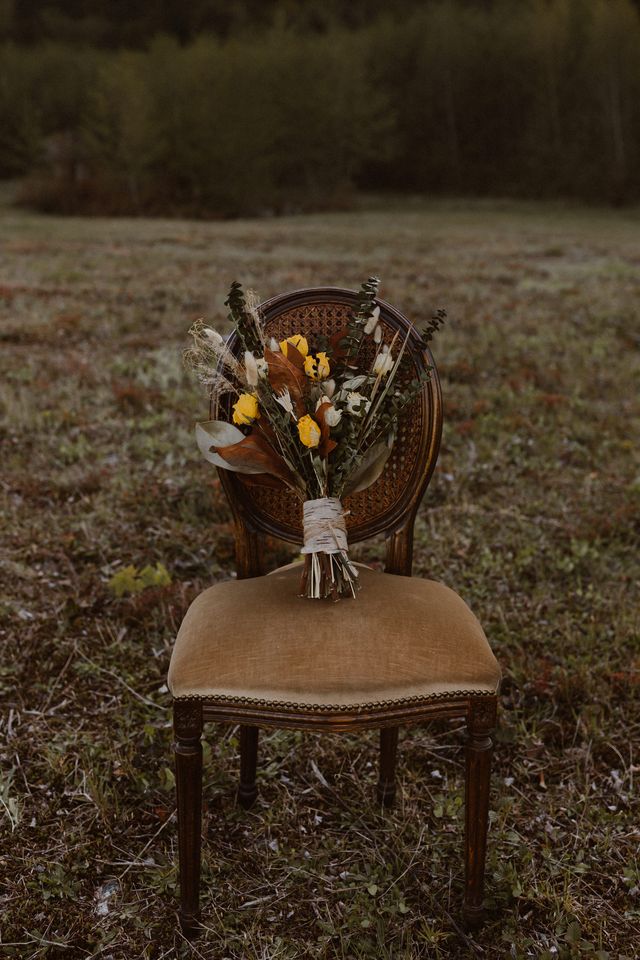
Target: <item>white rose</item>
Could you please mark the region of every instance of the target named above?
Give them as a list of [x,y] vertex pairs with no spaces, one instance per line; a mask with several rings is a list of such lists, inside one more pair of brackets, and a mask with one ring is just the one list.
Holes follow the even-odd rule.
[[375,360],[373,368],[373,372],[379,376],[385,376],[392,370],[395,361],[389,350],[388,346],[385,345],[382,350],[378,355]]
[[[342,410],[337,409],[332,403],[325,412],[324,417],[326,424],[330,427],[334,427],[338,425],[342,417]],[[316,411],[324,404],[328,402],[326,396],[321,396],[318,400],[316,406]]]
[[359,416],[367,413],[370,407],[370,401],[360,393],[351,390],[347,395],[346,404],[346,412],[355,416]]

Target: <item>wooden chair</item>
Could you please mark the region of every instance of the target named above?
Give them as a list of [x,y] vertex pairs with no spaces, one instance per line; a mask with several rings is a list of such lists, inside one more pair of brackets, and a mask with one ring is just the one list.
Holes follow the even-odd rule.
[[[236,530],[237,580],[214,585],[194,600],[180,628],[169,669],[169,686],[173,696],[182,929],[193,936],[199,925],[202,765],[201,735],[204,721],[241,724],[239,803],[247,809],[254,801],[259,727],[279,727],[339,733],[380,727],[380,771],[376,796],[385,805],[394,801],[398,726],[423,723],[435,717],[464,718],[467,723],[464,917],[469,925],[481,918],[488,814],[490,768],[500,671],[480,625],[462,599],[440,583],[411,577],[414,518],[437,459],[442,423],[440,386],[433,360],[416,337],[410,338],[407,351],[417,371],[427,364],[433,368],[432,380],[401,421],[394,450],[382,476],[367,490],[345,500],[351,544],[382,533],[387,537],[385,573],[361,569],[362,588],[356,600],[314,601],[297,597],[300,572],[296,564],[262,576],[260,534],[301,544],[301,505],[286,491],[262,485],[223,470],[219,474],[232,508]],[[262,305],[267,334],[280,340],[304,329],[329,335],[344,327],[356,298],[352,291],[319,287],[279,296]],[[387,303],[379,301],[385,339],[410,328],[407,319]]]

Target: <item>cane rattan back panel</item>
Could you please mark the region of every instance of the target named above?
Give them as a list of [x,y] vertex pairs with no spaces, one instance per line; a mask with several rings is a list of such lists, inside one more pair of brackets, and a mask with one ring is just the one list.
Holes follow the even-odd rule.
[[[401,416],[393,452],[380,478],[367,489],[344,500],[350,543],[398,529],[416,509],[436,463],[442,424],[442,415],[439,381],[431,353],[422,349],[418,336],[413,334],[408,343],[406,353],[416,371],[427,365],[432,367],[431,379],[424,391]],[[267,335],[279,341],[296,333],[332,335],[346,327],[356,301],[356,294],[352,291],[335,288],[313,288],[282,295],[264,303],[261,308]],[[220,469],[220,476],[237,518],[247,523],[254,529],[294,543],[302,542],[302,510],[300,501],[288,490],[261,485],[244,476]],[[407,319],[391,306],[379,300],[384,339],[390,343],[396,332],[401,331],[396,344],[401,343],[410,325]],[[232,349],[239,347],[231,341]]]

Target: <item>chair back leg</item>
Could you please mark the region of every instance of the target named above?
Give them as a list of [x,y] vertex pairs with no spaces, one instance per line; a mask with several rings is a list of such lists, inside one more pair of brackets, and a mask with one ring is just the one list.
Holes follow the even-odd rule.
[[467,724],[465,802],[465,879],[464,918],[468,926],[477,926],[482,919],[485,864],[488,822],[491,760],[496,719],[497,700],[493,697],[471,700]]
[[238,802],[245,809],[249,809],[254,803],[257,797],[256,777],[259,728],[242,724],[240,728],[240,779],[238,791]]
[[181,903],[180,922],[185,935],[192,937],[198,933],[200,916],[199,897],[201,862],[202,779],[202,751],[201,738],[203,722],[201,703],[175,701],[173,707],[175,740],[174,745],[178,824],[179,874]]
[[391,806],[395,798],[396,788],[395,774],[398,738],[398,727],[389,727],[380,729],[380,769],[377,787],[377,796],[380,803],[387,807]]

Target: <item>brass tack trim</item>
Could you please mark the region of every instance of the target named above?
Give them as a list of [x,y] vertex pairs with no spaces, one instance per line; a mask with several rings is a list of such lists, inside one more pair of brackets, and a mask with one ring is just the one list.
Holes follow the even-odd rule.
[[425,695],[416,695],[406,698],[351,704],[310,704],[287,701],[277,701],[258,698],[228,696],[223,694],[207,695],[192,695],[173,697],[174,702],[187,702],[220,703],[233,706],[246,706],[296,712],[323,713],[349,713],[355,711],[366,711],[415,705],[436,701],[446,701],[469,697],[480,698],[496,698],[497,693],[484,690],[459,690],[457,691],[437,692]]

